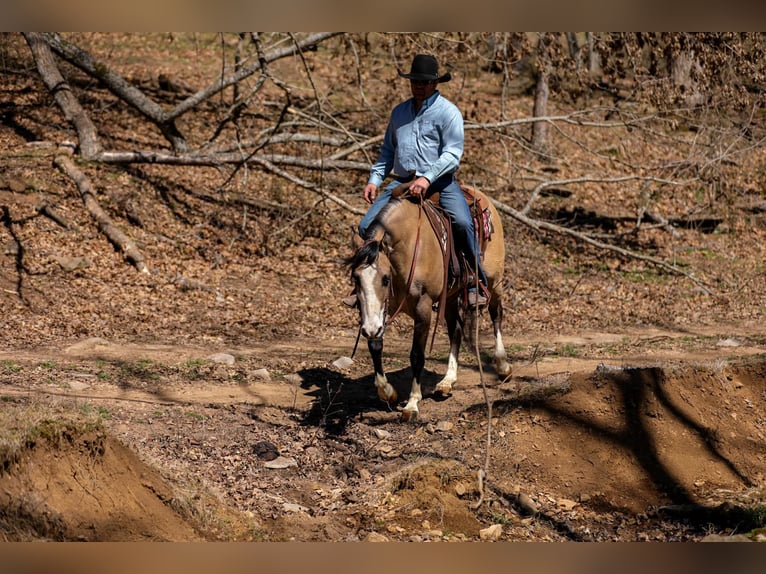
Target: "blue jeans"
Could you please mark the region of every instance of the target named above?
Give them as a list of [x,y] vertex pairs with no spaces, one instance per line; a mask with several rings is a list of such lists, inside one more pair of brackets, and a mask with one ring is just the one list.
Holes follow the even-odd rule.
[[[429,188],[429,192],[440,192],[439,205],[450,215],[456,248],[464,253],[470,269],[472,270],[477,266],[480,281],[486,286],[487,282],[478,253],[478,244],[470,211],[468,204],[457,182],[452,174],[448,174],[434,181]],[[360,236],[364,238],[368,229],[381,210],[391,198],[393,189],[400,185],[401,181],[394,179],[378,196],[360,222],[358,228]]]

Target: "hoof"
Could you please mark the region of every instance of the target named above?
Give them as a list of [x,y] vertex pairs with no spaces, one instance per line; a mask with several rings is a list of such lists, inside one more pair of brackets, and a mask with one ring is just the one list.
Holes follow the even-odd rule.
[[512,373],[512,367],[506,362],[501,363],[496,366],[496,371],[499,377],[509,377]]
[[400,419],[401,422],[413,422],[417,420],[418,415],[418,411],[414,410],[410,410],[404,409],[401,414]]
[[398,400],[397,392],[392,390],[392,392],[388,394],[382,390],[378,388],[378,396],[380,400],[386,403],[391,406],[397,405]]
[[452,392],[452,385],[448,383],[440,383],[435,386],[434,393],[444,396],[451,396]]

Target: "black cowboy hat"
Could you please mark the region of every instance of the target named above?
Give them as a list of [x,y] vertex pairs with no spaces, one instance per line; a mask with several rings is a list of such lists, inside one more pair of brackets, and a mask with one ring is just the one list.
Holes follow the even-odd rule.
[[451,73],[448,72],[441,76],[438,75],[438,63],[435,57],[431,55],[419,54],[414,56],[409,74],[405,74],[400,69],[398,72],[400,76],[411,80],[422,81],[448,82],[451,78]]

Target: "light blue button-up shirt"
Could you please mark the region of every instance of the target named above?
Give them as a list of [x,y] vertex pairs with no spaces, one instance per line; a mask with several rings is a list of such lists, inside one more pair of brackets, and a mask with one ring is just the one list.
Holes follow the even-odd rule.
[[463,117],[458,107],[435,91],[422,105],[420,110],[416,115],[413,99],[406,100],[393,109],[378,159],[372,167],[368,182],[380,186],[387,175],[393,171],[395,177],[405,178],[411,175],[422,176],[432,182],[444,175],[456,171],[463,153],[464,137]]

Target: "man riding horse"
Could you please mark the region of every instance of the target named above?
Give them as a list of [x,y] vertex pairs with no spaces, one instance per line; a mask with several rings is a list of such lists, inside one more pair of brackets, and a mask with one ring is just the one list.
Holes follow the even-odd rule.
[[[486,292],[487,280],[482,265],[472,217],[464,195],[454,176],[463,153],[464,139],[463,117],[459,109],[436,89],[437,84],[451,80],[450,71],[440,76],[436,59],[433,55],[417,54],[412,61],[410,73],[406,74],[398,70],[399,75],[410,80],[412,97],[396,106],[392,111],[378,159],[371,168],[369,180],[364,189],[364,200],[371,205],[358,227],[359,235],[365,239],[368,228],[391,198],[393,190],[404,184],[410,194],[421,197],[428,191],[439,193],[439,204],[450,216],[456,245],[463,253],[469,270],[477,269],[481,285],[477,291],[475,281],[470,282],[467,302],[469,307],[481,307],[487,304]],[[393,181],[378,195],[377,190],[389,173],[393,174]],[[354,294],[343,302],[351,306],[356,305],[356,296]]]

